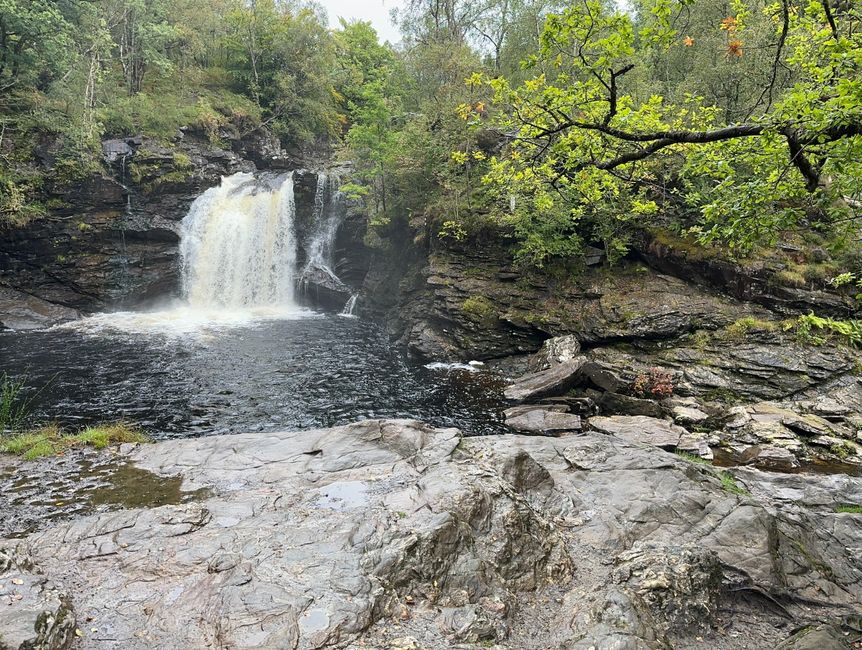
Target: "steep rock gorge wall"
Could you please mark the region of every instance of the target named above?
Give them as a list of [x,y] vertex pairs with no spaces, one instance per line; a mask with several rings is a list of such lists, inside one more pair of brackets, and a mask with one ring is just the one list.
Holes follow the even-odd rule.
[[535,351],[546,338],[573,333],[584,344],[593,346],[640,339],[659,340],[681,336],[699,329],[718,329],[746,315],[765,314],[763,309],[728,298],[715,289],[708,289],[653,270],[643,264],[627,263],[615,267],[591,266],[562,278],[518,269],[507,250],[490,242],[456,249],[440,247],[423,252],[413,245],[412,254],[403,252],[407,243],[395,244],[392,251],[377,255],[365,285],[366,308],[383,315],[397,338],[416,356],[425,359],[484,360]]
[[418,358],[428,360],[488,360],[535,351],[546,338],[571,334],[587,347],[676,340],[700,331],[715,332],[744,319],[776,322],[811,312],[838,318],[852,318],[860,312],[860,302],[838,290],[817,287],[793,288],[774,282],[775,269],[764,265],[756,269],[725,261],[687,257],[686,253],[647,238],[637,244],[630,257],[611,267],[602,261],[599,250],[582,267],[559,274],[526,270],[515,265],[511,251],[500,244],[503,238],[490,236],[447,246],[430,233],[417,233],[406,228],[391,235],[387,246],[376,252],[362,292],[363,308],[386,321],[394,336]]

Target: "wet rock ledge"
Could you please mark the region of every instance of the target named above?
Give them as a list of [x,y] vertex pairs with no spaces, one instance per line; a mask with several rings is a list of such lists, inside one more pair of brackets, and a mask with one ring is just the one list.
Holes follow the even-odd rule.
[[862,517],[845,510],[862,505],[862,479],[845,476],[794,476],[739,469],[732,491],[715,471],[644,444],[596,432],[554,438],[518,436],[463,438],[456,429],[434,429],[414,421],[369,421],[327,430],[187,439],[121,449],[120,454],[141,469],[166,477],[182,475],[184,490],[199,490],[200,500],[184,504],[111,511],[82,517],[0,544],[0,648],[427,648],[708,649],[847,648],[858,638],[862,611]]

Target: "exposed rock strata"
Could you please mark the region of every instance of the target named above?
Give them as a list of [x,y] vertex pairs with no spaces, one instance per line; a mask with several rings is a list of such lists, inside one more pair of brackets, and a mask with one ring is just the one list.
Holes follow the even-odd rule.
[[435,430],[412,421],[372,421],[330,430],[177,440],[122,451],[141,467],[163,475],[183,474],[186,489],[209,487],[212,495],[197,503],[89,516],[34,534],[20,542],[19,552],[68,592],[83,634],[79,648],[348,648],[621,648],[714,650],[776,647],[801,625],[836,624],[862,614],[862,562],[857,552],[862,536],[859,516],[834,511],[845,495],[862,493],[862,479],[842,477],[842,489],[834,490],[834,478],[775,476],[747,469],[737,477],[754,496],[742,497],[726,492],[713,472],[644,445],[601,434],[546,438],[509,436],[462,439],[456,430]]
[[0,286],[0,329],[28,330],[49,327],[59,323],[74,319],[80,315],[77,311],[48,302],[27,294]]
[[380,255],[365,284],[364,293],[371,310],[386,315],[396,336],[413,354],[424,359],[450,360],[489,359],[534,352],[549,337],[571,335],[586,346],[641,339],[658,340],[676,337],[701,329],[715,330],[749,314],[764,315],[760,308],[749,306],[678,279],[635,266],[621,266],[610,272],[589,269],[565,282],[517,271],[505,254],[490,247],[479,253],[439,251],[429,255],[424,266],[412,256],[399,262],[397,254]]

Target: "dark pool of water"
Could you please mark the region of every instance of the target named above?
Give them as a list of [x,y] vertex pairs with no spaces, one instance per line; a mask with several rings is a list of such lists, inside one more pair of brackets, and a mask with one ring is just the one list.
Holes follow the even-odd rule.
[[156,438],[223,433],[301,429],[332,426],[367,418],[416,418],[438,426],[456,426],[473,436],[502,432],[502,380],[492,373],[460,370],[432,370],[408,362],[391,344],[384,331],[365,321],[331,315],[295,320],[269,321],[250,326],[212,331],[206,335],[164,336],[156,331],[137,333],[108,332],[90,333],[70,329],[23,333],[0,333],[0,371],[25,379],[28,386],[41,390],[33,402],[35,419],[73,426],[124,419],[138,424]]

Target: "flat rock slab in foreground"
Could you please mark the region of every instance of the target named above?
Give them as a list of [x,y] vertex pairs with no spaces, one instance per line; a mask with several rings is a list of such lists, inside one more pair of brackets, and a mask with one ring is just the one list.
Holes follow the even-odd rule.
[[[507,436],[463,439],[455,429],[436,430],[411,421],[370,421],[329,430],[187,439],[123,450],[138,466],[164,475],[183,474],[186,489],[209,487],[211,496],[185,505],[118,511],[82,518],[4,545],[16,548],[16,563],[0,571],[0,583],[9,585],[10,572],[28,572],[26,586],[40,581],[52,604],[69,603],[79,629],[75,649],[318,648],[567,648],[730,650],[775,648],[804,623],[830,623],[862,613],[862,518],[836,512],[836,505],[862,496],[862,479],[784,476],[777,483],[761,472],[746,469],[743,481],[754,497],[730,495],[712,471],[644,445],[596,433],[558,438]],[[55,649],[60,634],[34,647]]]

